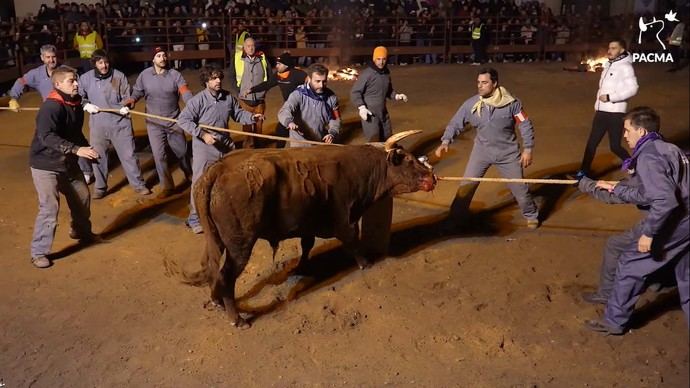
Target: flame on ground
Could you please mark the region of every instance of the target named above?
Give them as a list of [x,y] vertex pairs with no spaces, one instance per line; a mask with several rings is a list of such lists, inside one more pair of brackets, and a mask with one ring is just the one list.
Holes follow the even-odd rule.
[[343,68],[336,70],[329,70],[328,79],[331,80],[343,80],[347,81],[356,80],[359,74],[354,68],[346,67],[348,68]]
[[607,57],[603,56],[603,57],[594,58],[590,58],[585,61],[581,62],[581,64],[586,65],[586,67],[587,71],[594,72],[598,71],[603,69],[603,65],[608,61]]

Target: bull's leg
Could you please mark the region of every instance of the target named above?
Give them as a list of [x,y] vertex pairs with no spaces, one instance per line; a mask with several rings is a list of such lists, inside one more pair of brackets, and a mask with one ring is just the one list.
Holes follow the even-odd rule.
[[244,269],[250,257],[252,244],[249,249],[234,249],[230,248],[226,249],[226,259],[224,264],[217,279],[212,286],[212,299],[222,299],[227,315],[233,326],[242,329],[246,329],[251,326],[247,321],[240,317],[235,301],[235,288],[237,279]]
[[315,244],[315,236],[302,236],[301,239],[301,252],[302,252],[300,260],[300,264],[306,262],[309,258],[310,251],[312,250]]
[[360,231],[358,223],[353,224],[336,232],[336,237],[343,242],[343,247],[348,254],[352,257],[354,257],[360,269],[365,269],[370,265],[369,261],[359,252],[359,237]]
[[297,266],[293,270],[293,272],[299,274],[303,272],[309,259],[310,252],[314,246],[315,242],[315,236],[302,236],[300,241],[301,245],[301,256]]

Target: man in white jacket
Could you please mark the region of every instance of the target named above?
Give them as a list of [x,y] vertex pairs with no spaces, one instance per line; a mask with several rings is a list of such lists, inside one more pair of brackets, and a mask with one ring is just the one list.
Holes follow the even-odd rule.
[[623,131],[623,120],[627,107],[627,100],[636,95],[639,87],[632,64],[632,57],[626,50],[626,42],[621,39],[616,39],[609,42],[607,54],[609,60],[603,67],[595,104],[595,113],[590,134],[588,139],[580,169],[575,176],[578,179],[589,174],[591,166],[597,147],[606,133],[608,132],[611,151],[622,160],[629,158],[629,154],[621,144]]

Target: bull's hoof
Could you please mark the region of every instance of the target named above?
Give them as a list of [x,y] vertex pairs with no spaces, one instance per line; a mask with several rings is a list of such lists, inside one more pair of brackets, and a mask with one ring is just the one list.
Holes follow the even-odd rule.
[[245,330],[250,328],[251,326],[251,324],[242,318],[238,318],[236,321],[231,323],[231,325],[241,330]]

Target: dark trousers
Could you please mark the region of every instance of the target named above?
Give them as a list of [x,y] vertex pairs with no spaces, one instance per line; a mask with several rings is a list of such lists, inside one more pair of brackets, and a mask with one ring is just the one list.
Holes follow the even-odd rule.
[[[289,136],[289,130],[279,122],[276,127],[275,134],[277,136],[288,138]],[[286,141],[277,141],[276,144],[276,148],[285,148],[286,144]]]
[[615,154],[622,160],[629,158],[629,154],[621,144],[623,132],[623,121],[624,113],[616,113],[596,111],[593,121],[591,131],[589,136],[580,168],[585,174],[589,174],[596,150],[604,135],[608,132],[611,151]]
[[487,62],[486,55],[486,45],[480,40],[472,40],[471,45],[473,50],[474,56],[474,62],[481,63],[483,63],[482,64]]

